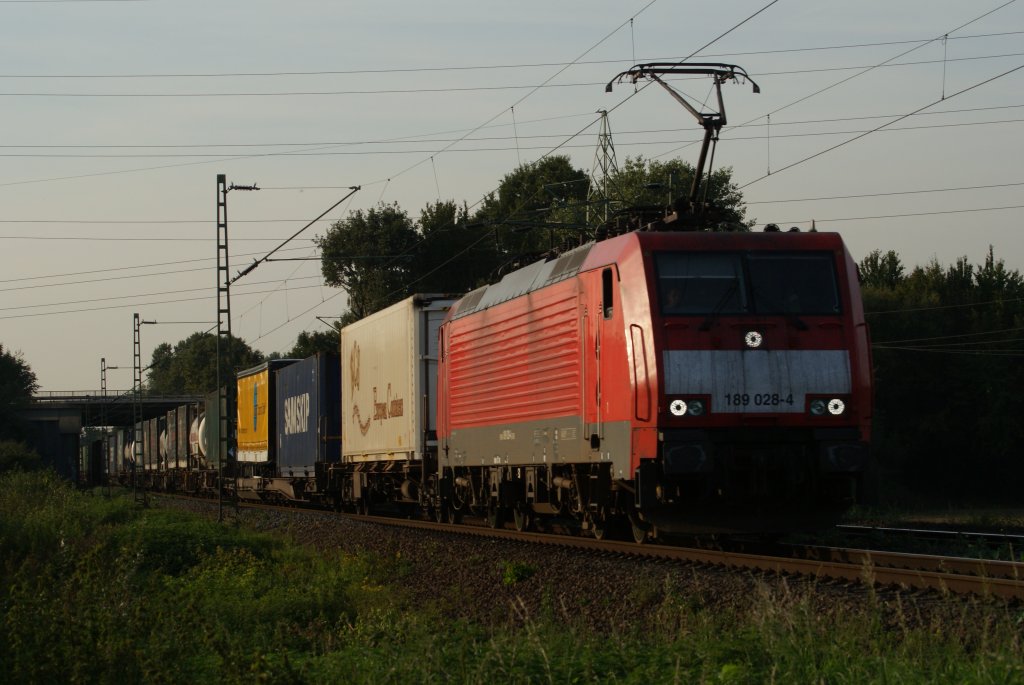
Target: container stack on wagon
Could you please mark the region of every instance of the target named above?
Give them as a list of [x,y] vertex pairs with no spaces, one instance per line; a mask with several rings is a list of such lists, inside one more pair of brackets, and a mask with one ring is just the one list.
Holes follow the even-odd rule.
[[275,404],[276,408],[276,472],[266,485],[267,496],[291,501],[326,500],[330,468],[339,462],[340,448],[340,361],[336,354],[320,353],[314,356],[276,370]]
[[342,504],[355,506],[364,511],[380,504],[430,505],[430,493],[436,489],[437,467],[437,392],[438,332],[453,300],[440,295],[415,295],[343,328],[341,334],[342,382],[341,403],[342,435],[342,464],[332,470],[332,486]]

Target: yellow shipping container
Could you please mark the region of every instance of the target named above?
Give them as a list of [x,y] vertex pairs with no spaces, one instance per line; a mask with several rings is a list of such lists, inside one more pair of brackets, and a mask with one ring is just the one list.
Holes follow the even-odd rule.
[[239,462],[265,462],[269,460],[269,377],[270,373],[266,364],[239,374],[237,382],[238,392],[237,396],[238,430],[237,435]]
[[284,359],[271,361],[238,373],[237,380],[237,438],[239,462],[260,463],[274,460],[275,425],[274,402],[276,370],[296,362],[297,360]]

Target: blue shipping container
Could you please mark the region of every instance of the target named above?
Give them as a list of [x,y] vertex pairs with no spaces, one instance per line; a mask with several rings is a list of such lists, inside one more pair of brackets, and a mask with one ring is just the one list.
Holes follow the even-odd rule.
[[316,462],[337,463],[340,455],[340,364],[338,355],[319,353],[314,356],[275,371],[276,377],[276,425],[278,474],[283,477],[314,476]]

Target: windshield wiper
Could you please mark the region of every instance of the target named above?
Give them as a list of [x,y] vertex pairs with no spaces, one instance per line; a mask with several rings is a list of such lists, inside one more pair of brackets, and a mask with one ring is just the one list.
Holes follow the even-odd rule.
[[717,319],[727,303],[738,288],[739,282],[739,278],[733,278],[731,283],[723,293],[719,300],[711,311],[707,316],[697,330],[705,331],[709,330],[713,321]]

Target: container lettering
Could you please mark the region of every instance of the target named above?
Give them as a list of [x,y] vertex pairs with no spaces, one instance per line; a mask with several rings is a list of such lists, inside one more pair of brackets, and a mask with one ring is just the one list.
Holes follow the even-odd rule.
[[309,418],[310,400],[308,392],[301,395],[286,398],[284,404],[284,429],[285,435],[292,435],[306,432],[309,424]]

